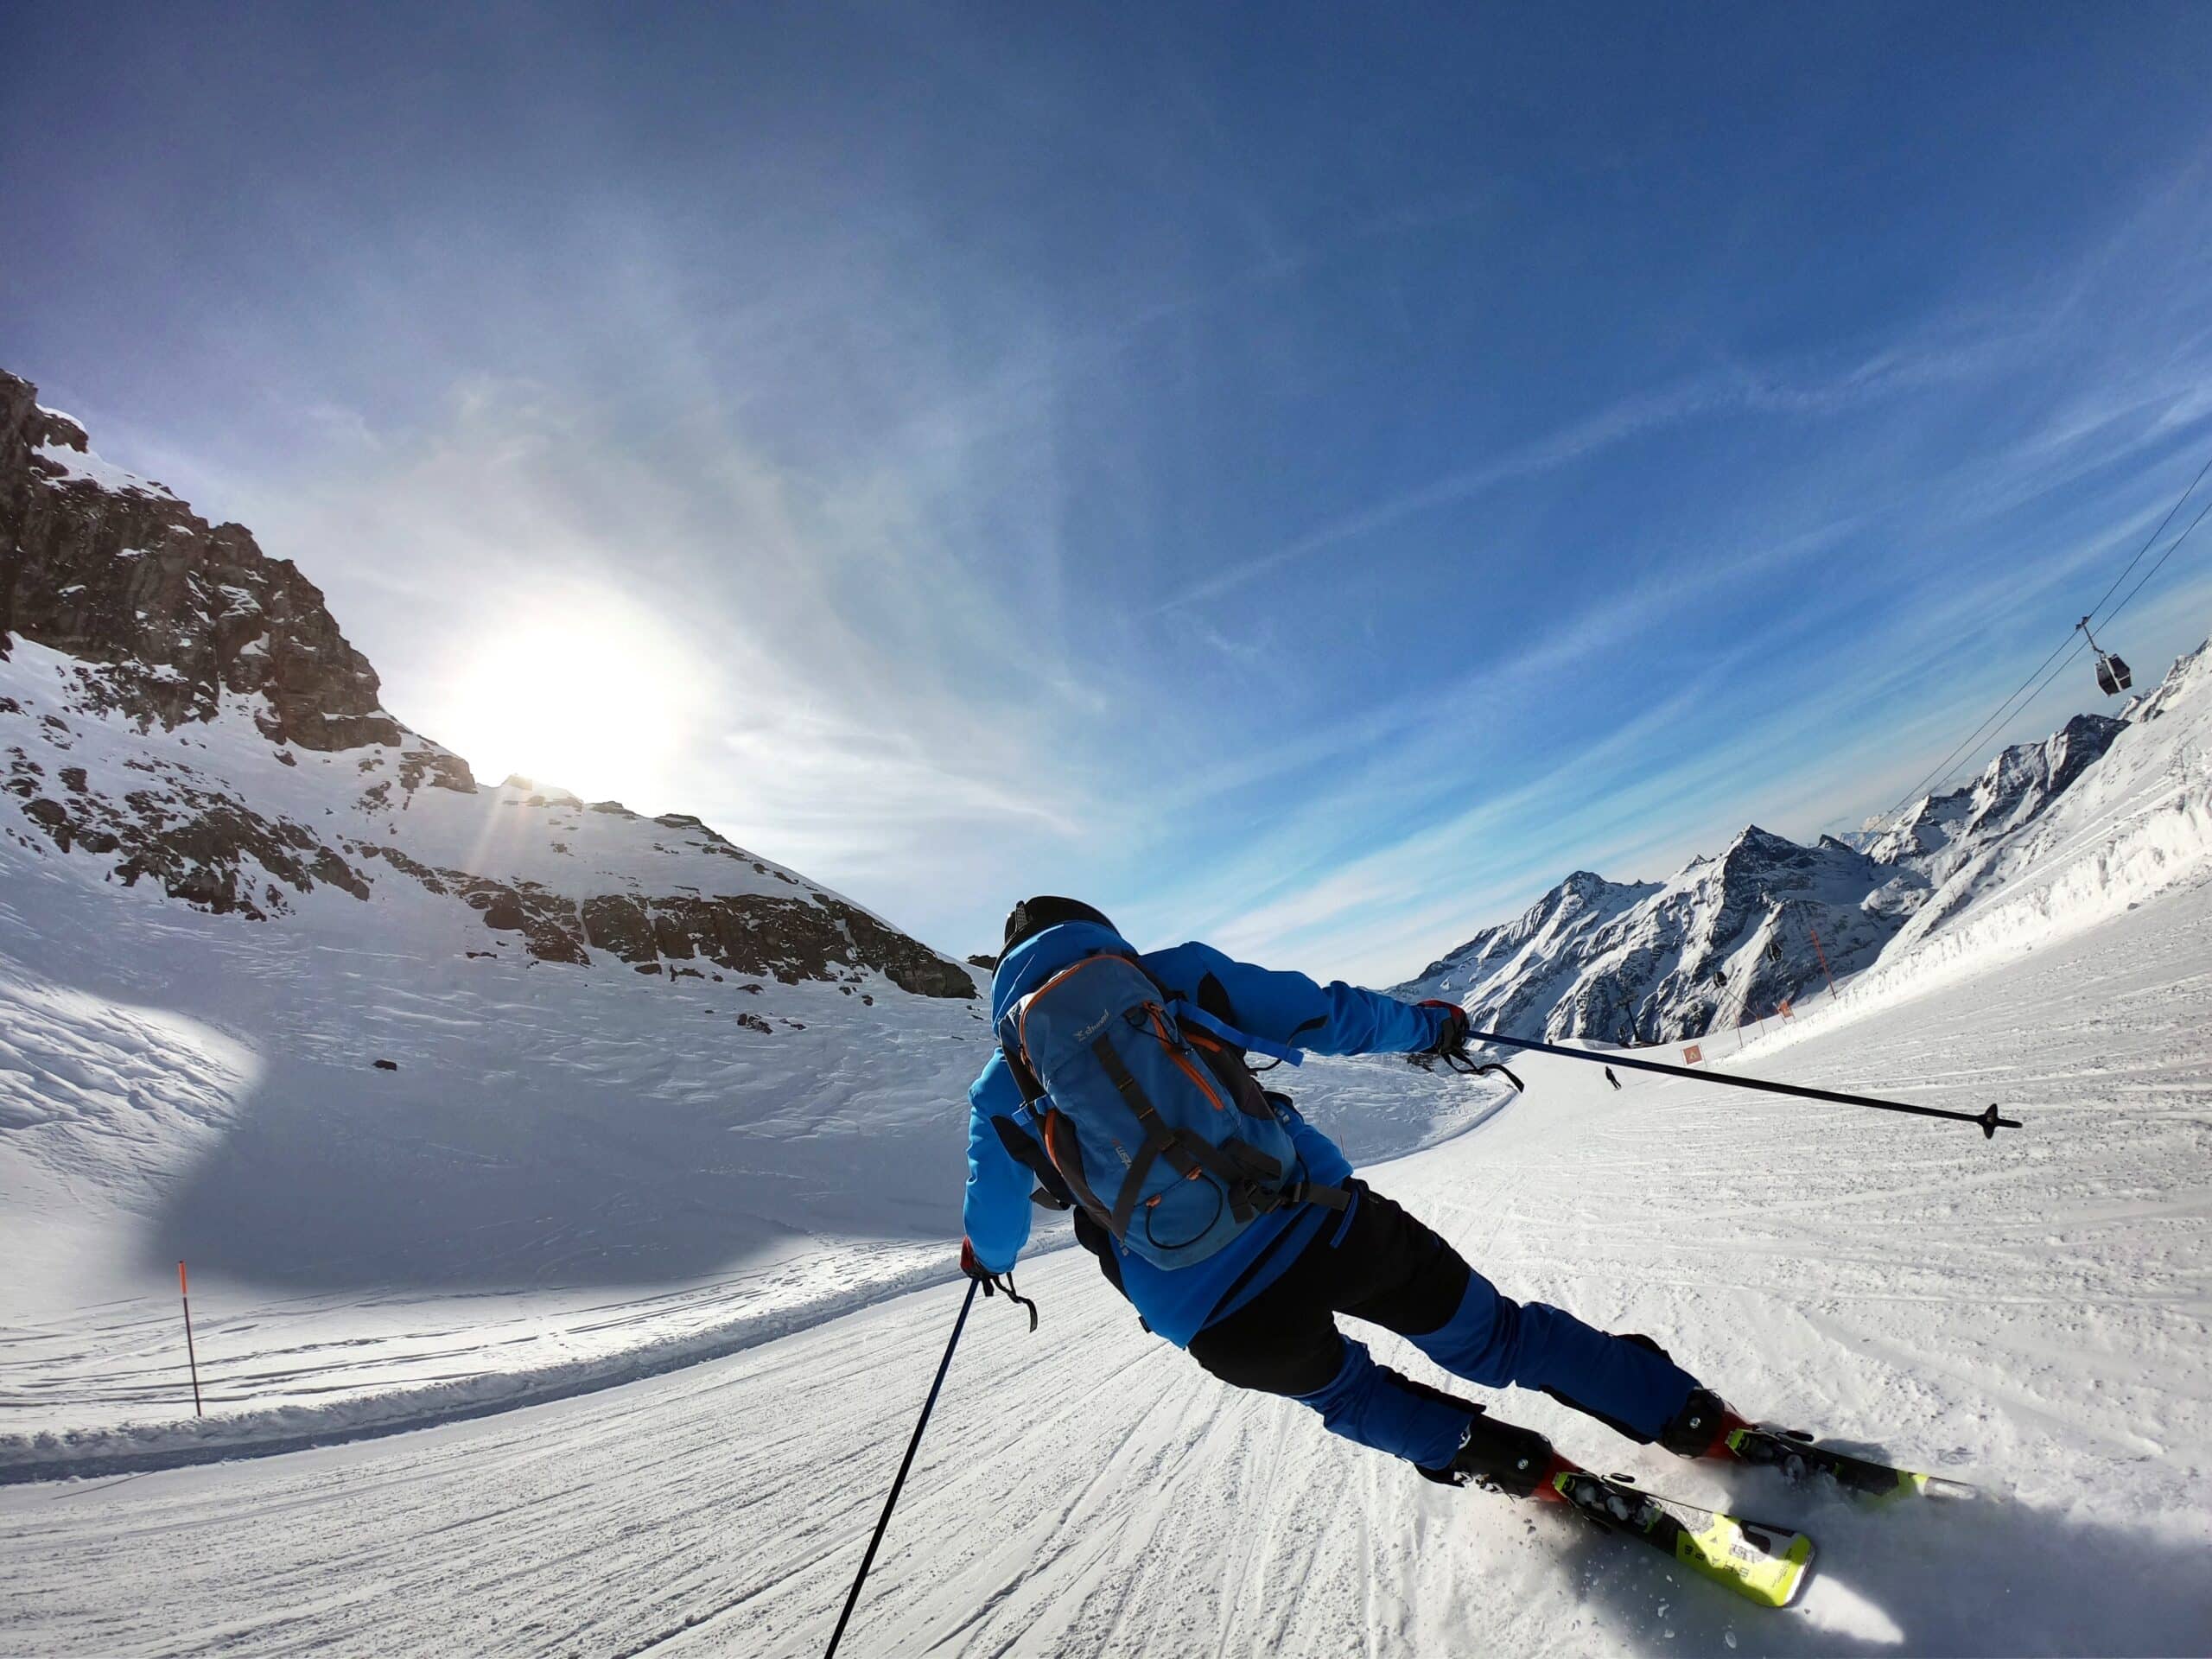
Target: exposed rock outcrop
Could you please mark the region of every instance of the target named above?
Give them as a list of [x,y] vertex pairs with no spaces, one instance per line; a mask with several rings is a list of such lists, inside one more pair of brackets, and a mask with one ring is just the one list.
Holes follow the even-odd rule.
[[381,707],[377,674],[337,628],[318,589],[288,561],[269,559],[239,524],[211,525],[162,486],[95,462],[80,425],[36,404],[35,387],[0,372],[0,638],[16,634],[110,670],[98,682],[113,707],[146,724],[168,728],[213,716],[224,691],[264,699],[257,717],[270,740],[318,752],[400,741],[402,728]]
[[848,904],[756,895],[717,897],[601,895],[584,902],[582,916],[587,943],[633,963],[701,958],[740,973],[772,976],[790,983],[804,979],[834,979],[867,966],[878,969],[900,988],[921,995],[963,997],[976,994],[970,976],[929,950]]
[[365,900],[370,885],[341,851],[300,822],[257,809],[191,768],[150,760],[143,766],[147,781],[117,799],[90,785],[82,769],[60,768],[49,784],[46,768],[20,744],[7,747],[7,791],[24,799],[23,814],[64,853],[77,849],[111,861],[111,877],[130,887],[149,877],[169,895],[216,913],[237,912],[256,920],[289,911],[289,898],[327,884]]

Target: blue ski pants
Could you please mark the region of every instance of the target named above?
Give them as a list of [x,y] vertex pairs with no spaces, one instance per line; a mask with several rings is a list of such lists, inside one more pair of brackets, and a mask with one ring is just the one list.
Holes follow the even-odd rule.
[[1485,1387],[1516,1386],[1546,1392],[1639,1441],[1649,1441],[1682,1408],[1697,1382],[1648,1340],[1611,1336],[1549,1305],[1516,1303],[1471,1268],[1447,1243],[1394,1202],[1355,1180],[1353,1206],[1341,1224],[1325,1228],[1306,1244],[1295,1262],[1259,1294],[1201,1331],[1188,1349],[1205,1369],[1233,1385],[1294,1397],[1318,1410],[1330,1431],[1432,1469],[1449,1464],[1471,1418],[1470,1405],[1373,1362],[1364,1344],[1344,1338],[1335,1323],[1340,1313],[1403,1334],[1446,1371]]

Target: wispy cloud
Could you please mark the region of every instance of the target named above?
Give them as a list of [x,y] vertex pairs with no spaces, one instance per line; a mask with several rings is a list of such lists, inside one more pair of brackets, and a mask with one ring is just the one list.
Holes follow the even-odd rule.
[[1181,609],[1233,592],[1297,562],[1378,534],[1444,507],[1465,505],[1503,484],[1561,470],[1643,435],[1724,412],[1755,411],[1810,416],[1854,407],[1904,390],[1933,385],[1974,372],[1985,365],[1999,344],[1982,340],[1936,349],[1891,347],[1826,379],[1802,379],[1738,363],[1656,390],[1633,393],[1540,438],[1513,445],[1478,463],[1331,520],[1289,543],[1204,576],[1162,603],[1163,612]]

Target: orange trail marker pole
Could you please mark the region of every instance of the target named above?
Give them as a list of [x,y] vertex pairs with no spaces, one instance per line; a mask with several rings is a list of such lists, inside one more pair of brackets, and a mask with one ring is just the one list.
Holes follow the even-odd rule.
[[204,1415],[190,1317],[186,1263],[181,1259],[179,1262],[180,1296],[182,1305],[185,1328],[196,1417]]
[[1816,927],[1808,923],[1808,930],[1833,998],[1836,995],[1836,987],[1818,936]]

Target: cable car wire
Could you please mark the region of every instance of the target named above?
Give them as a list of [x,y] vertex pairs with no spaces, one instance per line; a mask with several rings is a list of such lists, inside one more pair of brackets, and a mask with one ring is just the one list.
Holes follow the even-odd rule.
[[2052,652],[1998,707],[1997,710],[1988,717],[1881,817],[1885,821],[1897,819],[1905,809],[1928,792],[1928,785],[1944,776],[1959,757],[1977,744],[1986,732],[2017,711],[2011,706],[2061,654],[2078,646],[2078,639],[2070,632],[2068,639]]
[[2158,569],[2189,537],[2209,514],[2212,514],[2212,502],[2208,502],[2190,524],[2120,601],[2103,620],[2107,625],[2134,598],[2157,573]]
[[[1910,805],[1927,794],[1929,783],[1940,779],[1947,783],[1959,757],[1974,747],[1988,731],[2023,711],[2080,651],[2076,628],[1998,705],[1998,709],[1881,817],[1886,827],[1892,824]],[[2177,499],[2160,522],[2088,614],[2092,618],[2124,582],[2212,468],[2212,455]],[[2211,502],[2175,540],[2129,593],[2103,620],[2107,623],[2133,597],[2212,510]],[[2056,661],[2059,666],[2038,685],[2037,680]],[[2024,691],[2027,698],[2013,706]]]
[[[2212,500],[2209,500],[2190,523],[2165,550],[2130,590],[2103,620],[2107,624],[2136,597],[2156,575],[2159,569],[2190,537],[2208,516],[2212,516]],[[2050,671],[2020,704],[2014,713],[2024,711],[2058,677],[2071,665],[2080,654],[2083,645],[2081,640],[2071,640],[2073,649],[2067,652],[2064,659]],[[1960,768],[1955,767],[1950,774],[1947,774],[1937,786],[1938,791],[1951,782]],[[2208,469],[2212,469],[2212,463],[2208,463]]]
[[[2177,499],[2157,527],[2096,603],[2091,607],[2086,616],[2090,620],[2094,620],[2099,611],[2126,579],[2127,575],[2141,559],[2172,520],[2183,503],[2209,473],[2212,473],[2212,456],[2209,456],[2206,464]],[[2173,545],[2177,547],[2181,540],[2184,540],[2190,532],[2185,530]],[[2164,562],[2164,556],[2170,556],[2172,548],[2169,547],[2166,556],[2162,556],[2160,563]],[[2112,618],[2108,614],[2104,620],[2108,623]],[[2120,607],[2116,607],[2112,614],[2116,614]],[[2190,529],[2196,527],[2193,522]]]

